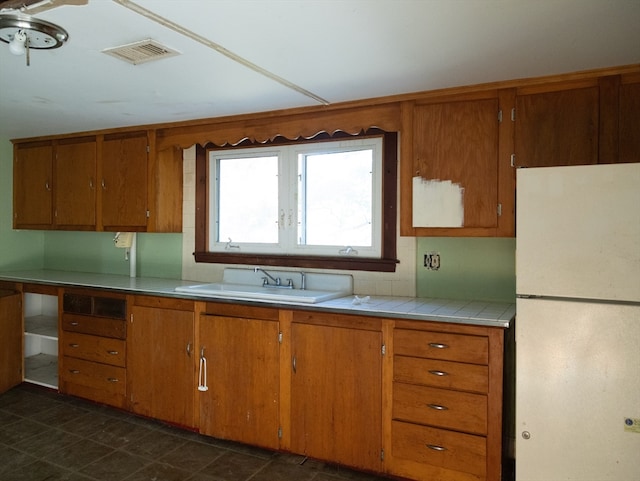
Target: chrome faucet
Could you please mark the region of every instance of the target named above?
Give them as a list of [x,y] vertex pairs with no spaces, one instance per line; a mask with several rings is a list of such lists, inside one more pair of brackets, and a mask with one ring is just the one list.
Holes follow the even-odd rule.
[[273,281],[276,286],[280,286],[281,282],[280,278],[274,278],[273,276],[263,269],[259,267],[255,267],[254,271],[255,273],[262,272],[267,277],[263,277],[263,284],[264,286],[268,285],[270,279]]
[[[280,277],[275,278],[265,270],[259,267],[255,267],[254,270],[255,273],[261,272],[266,275],[262,278],[263,280],[263,287],[281,288],[292,289],[294,288],[292,279],[287,279],[287,285],[282,285]],[[269,278],[274,283],[272,284],[269,283]]]

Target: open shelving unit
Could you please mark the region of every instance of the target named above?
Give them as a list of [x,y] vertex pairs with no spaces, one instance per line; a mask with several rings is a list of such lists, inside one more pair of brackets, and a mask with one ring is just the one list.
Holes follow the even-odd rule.
[[24,380],[31,383],[58,389],[58,296],[24,292],[24,325],[25,329],[24,344]]

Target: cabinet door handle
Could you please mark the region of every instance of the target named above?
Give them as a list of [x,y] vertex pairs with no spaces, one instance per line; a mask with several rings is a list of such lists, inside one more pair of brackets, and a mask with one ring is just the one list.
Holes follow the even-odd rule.
[[429,370],[428,372],[433,375],[438,376],[447,376],[448,374],[447,372],[436,370]]
[[444,349],[449,348],[449,345],[442,343],[429,343],[429,347],[431,347],[437,349]]
[[103,190],[106,190],[106,183],[104,179],[102,179],[101,182],[101,186]]
[[71,369],[68,371],[72,374],[79,374],[80,372],[79,370]]
[[295,374],[297,371],[297,360],[296,356],[293,356],[292,359],[292,365],[293,373]]
[[69,346],[73,348],[78,348],[79,346],[79,344],[75,343],[70,343]]
[[187,357],[191,357],[192,347],[192,346],[191,342],[188,342],[186,348],[186,354],[189,356]]
[[439,445],[430,444],[426,444],[426,447],[432,450],[442,452],[447,450],[448,449],[444,447]]
[[107,351],[108,354],[113,355],[118,355],[119,353],[119,352],[114,350],[111,350]]
[[442,405],[434,404],[427,404],[428,407],[435,410],[442,411],[448,410],[448,407]]
[[108,380],[106,381],[113,383],[119,382],[120,381],[116,378],[110,377],[106,379]]
[[45,182],[45,187],[47,191],[51,191],[51,189],[50,185],[48,181]]

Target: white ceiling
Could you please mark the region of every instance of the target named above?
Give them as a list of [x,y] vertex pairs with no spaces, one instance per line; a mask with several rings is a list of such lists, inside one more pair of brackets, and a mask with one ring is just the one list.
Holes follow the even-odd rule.
[[[263,69],[331,103],[472,84],[640,63],[640,0],[134,0],[136,4],[224,48]],[[71,40],[58,50],[31,50],[31,66],[26,66],[25,57],[12,56],[6,44],[0,43],[0,139],[25,137],[203,118],[321,104],[308,97],[112,0],[90,0],[86,6],[61,6],[36,14],[38,18],[58,24],[67,30]],[[150,38],[182,53],[178,56],[134,66],[107,55],[101,50]]]

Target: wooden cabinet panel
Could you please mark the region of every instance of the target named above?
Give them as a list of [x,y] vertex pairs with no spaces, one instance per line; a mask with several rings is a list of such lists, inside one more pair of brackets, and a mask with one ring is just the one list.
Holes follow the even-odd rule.
[[[416,106],[414,112],[414,173],[426,180],[449,181],[463,188],[464,227],[497,227],[498,185],[498,98],[440,103]],[[442,207],[432,205],[418,206],[414,204],[413,209],[432,209]],[[434,225],[429,227],[450,227]]]
[[20,293],[0,288],[0,394],[22,382],[23,374],[22,370],[23,348],[22,305],[22,294]]
[[620,86],[619,97],[619,109],[620,114],[619,123],[619,162],[640,162],[640,79],[634,83],[624,83]]
[[63,355],[121,367],[126,367],[126,343],[124,340],[88,335],[65,331],[61,348]]
[[487,395],[466,393],[458,391],[428,387],[396,382],[393,389],[393,418],[420,424],[435,426],[481,435],[487,435]]
[[95,137],[87,139],[75,139],[71,141],[61,142],[56,146],[55,171],[55,220],[56,228],[83,230],[96,230],[96,184],[97,154]]
[[397,329],[394,334],[394,354],[428,358],[482,364],[488,364],[488,338],[481,336],[473,336],[433,331],[428,331]]
[[17,145],[14,154],[14,183],[13,187],[14,209],[14,228],[50,229],[52,222],[52,201],[53,179],[52,173],[53,153],[53,147],[51,142],[37,142]]
[[136,413],[189,427],[196,426],[194,405],[195,387],[195,360],[197,356],[193,353],[194,339],[194,313],[190,311],[133,306],[131,320],[127,337],[128,346],[127,353],[128,384],[131,410]]
[[124,407],[125,401],[127,370],[121,367],[98,363],[82,359],[64,356],[60,372],[60,386],[62,392],[86,398],[118,407]]
[[590,164],[598,164],[599,100],[599,89],[596,82],[593,86],[527,94],[519,92],[516,98],[515,137],[515,158],[517,167],[533,167]]
[[198,394],[200,398],[200,429],[203,434],[269,448],[277,449],[279,445],[278,429],[279,425],[279,391],[280,387],[279,362],[278,322],[257,319],[202,315],[200,319],[200,338],[201,348],[207,362],[209,390]]
[[412,461],[417,463],[400,469],[419,469],[419,471],[406,471],[398,474],[409,476],[413,479],[427,480],[436,479],[446,481],[476,481],[480,479],[486,479],[486,459],[487,453],[486,438],[462,433],[397,421],[392,421],[392,453],[394,458]]
[[419,358],[395,355],[394,360],[394,381],[406,382],[444,388],[482,393],[486,393],[488,389],[488,366]]
[[102,143],[102,177],[101,182],[102,204],[102,226],[108,231],[146,230],[147,220],[147,154],[148,142],[146,132],[122,136],[107,136]]
[[292,357],[291,404],[291,446],[293,451],[313,457],[359,468],[381,471],[381,417],[382,407],[381,394],[382,332],[315,325],[293,323],[291,347]]
[[73,314],[63,313],[62,320],[62,326],[64,330],[89,334],[100,336],[122,339],[126,339],[126,324],[123,320],[103,318]]

